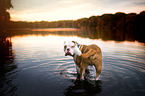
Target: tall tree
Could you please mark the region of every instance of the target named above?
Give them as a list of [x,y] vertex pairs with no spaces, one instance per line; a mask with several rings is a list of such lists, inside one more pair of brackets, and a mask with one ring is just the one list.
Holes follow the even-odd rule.
[[14,8],[13,7],[11,3],[11,0],[0,0],[0,30],[1,30],[5,29],[7,24],[10,20],[10,15],[8,11],[10,8]]

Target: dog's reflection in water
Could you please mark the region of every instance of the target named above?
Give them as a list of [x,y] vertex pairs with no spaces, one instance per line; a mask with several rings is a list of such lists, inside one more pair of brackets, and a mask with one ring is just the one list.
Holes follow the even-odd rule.
[[101,92],[102,90],[102,85],[101,87],[102,81],[100,80],[94,81],[88,80],[86,79],[82,81],[77,79],[75,81],[71,81],[74,82],[73,85],[69,86],[65,91],[65,93],[64,91],[65,96],[83,96],[94,95]]

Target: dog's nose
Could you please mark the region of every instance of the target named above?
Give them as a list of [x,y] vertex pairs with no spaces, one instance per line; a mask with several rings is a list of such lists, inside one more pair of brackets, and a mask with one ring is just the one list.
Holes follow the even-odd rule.
[[67,47],[67,51],[70,51],[69,47],[68,49]]

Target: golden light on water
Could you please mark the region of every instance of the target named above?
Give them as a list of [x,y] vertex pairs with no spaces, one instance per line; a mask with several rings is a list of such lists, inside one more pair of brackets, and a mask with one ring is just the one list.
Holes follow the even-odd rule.
[[107,48],[111,46],[112,48],[114,45],[114,48],[119,48],[120,44],[125,46],[123,47],[125,48],[127,46],[139,46],[142,44],[138,42],[132,42],[126,41],[122,42],[110,41],[104,41],[100,39],[94,39],[84,38],[76,36],[67,36],[51,35],[45,35],[47,36],[37,35],[38,36],[34,35],[26,35],[22,36],[16,36],[12,38],[12,42],[14,45],[17,44],[23,46],[28,45],[30,46],[41,45],[39,46],[43,45],[58,46],[64,47],[63,46],[64,41],[77,41],[78,43],[87,45],[92,44],[96,44],[105,49],[110,50],[112,50]]
[[64,32],[69,31],[79,31],[81,29],[71,28],[45,28],[47,29],[41,28],[43,29],[40,28],[38,29],[31,29],[31,31],[47,31],[51,32],[62,31],[66,31]]

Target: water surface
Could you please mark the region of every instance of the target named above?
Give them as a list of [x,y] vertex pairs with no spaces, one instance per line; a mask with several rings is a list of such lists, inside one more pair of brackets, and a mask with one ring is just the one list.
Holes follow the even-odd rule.
[[[48,30],[44,30],[44,34],[33,34],[34,32],[39,31],[43,33],[43,29],[39,30],[31,30],[34,31],[28,34],[23,34],[16,35],[11,37],[12,45],[9,49],[10,53],[9,56],[4,56],[0,63],[0,92],[1,96],[61,96],[84,96],[88,95],[95,96],[144,96],[145,92],[145,47],[143,43],[136,42],[120,41],[121,42],[115,41],[104,41],[100,39],[90,39],[90,36],[94,35],[87,34],[79,36],[81,30],[64,31],[66,30],[57,31],[56,30],[54,34],[52,30],[49,34]],[[77,41],[81,44],[85,44],[87,45],[92,44],[96,44],[102,49],[103,55],[103,67],[102,72],[99,78],[100,80],[96,82],[94,81],[95,75],[95,70],[93,66],[89,68],[90,72],[87,77],[87,80],[80,82],[75,80],[77,75],[76,74],[75,64],[72,58],[68,56],[64,56],[63,47],[63,43],[67,40],[73,40]]]

